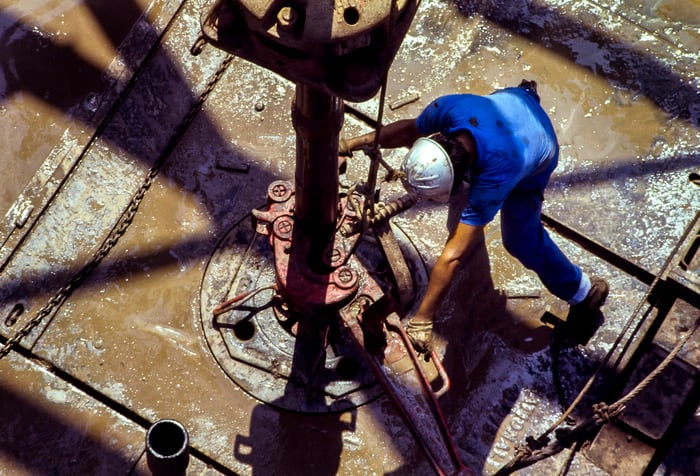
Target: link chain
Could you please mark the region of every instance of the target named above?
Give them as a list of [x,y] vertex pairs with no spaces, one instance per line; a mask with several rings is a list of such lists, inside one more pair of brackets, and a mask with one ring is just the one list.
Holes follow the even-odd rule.
[[38,312],[34,317],[25,323],[23,327],[7,340],[0,350],[0,359],[4,358],[10,351],[15,346],[49,315],[53,313],[100,263],[109,253],[125,233],[132,222],[147,192],[161,169],[212,91],[227,69],[234,57],[233,55],[227,55],[208,83],[205,89],[179,124],[163,150],[150,169],[141,186],[132,197],[130,202],[109,234],[91,259],[67,284],[60,288]]

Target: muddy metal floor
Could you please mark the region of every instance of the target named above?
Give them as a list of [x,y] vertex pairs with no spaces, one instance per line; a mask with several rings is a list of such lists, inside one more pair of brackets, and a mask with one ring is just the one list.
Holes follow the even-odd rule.
[[[3,342],[34,317],[88,263],[160,156],[167,158],[129,226],[106,257],[0,363],[0,475],[148,474],[144,453],[145,430],[158,419],[173,418],[186,425],[192,446],[188,474],[431,474],[433,470],[395,408],[384,395],[347,412],[308,415],[282,411],[248,396],[220,369],[203,334],[199,300],[206,267],[220,240],[232,229],[250,226],[249,211],[263,204],[268,183],[293,176],[295,138],[289,114],[294,84],[238,58],[234,60],[174,149],[169,140],[226,55],[209,47],[197,58],[188,52],[198,33],[202,0],[67,1],[0,0],[2,185],[0,197],[0,332]],[[589,274],[604,276],[612,286],[603,326],[587,346],[551,351],[552,329],[539,321],[545,310],[564,318],[566,309],[501,248],[498,220],[487,228],[487,248],[466,266],[445,303],[436,330],[453,388],[439,400],[463,459],[478,474],[491,474],[510,460],[514,445],[543,432],[561,415],[640,307],[654,275],[659,274],[700,207],[700,191],[687,178],[700,167],[700,95],[697,64],[700,45],[700,2],[695,0],[454,1],[424,0],[390,72],[385,121],[414,116],[436,95],[457,91],[483,93],[530,78],[539,82],[542,101],[559,134],[563,157],[547,192],[546,215],[559,231],[574,230],[581,235],[552,232],[558,242]],[[392,220],[411,240],[428,266],[436,259],[465,194],[457,194],[448,205],[420,204]],[[525,474],[640,474],[634,461],[616,462],[594,445],[574,454],[568,450],[519,472]],[[700,413],[695,407],[655,473],[667,475],[700,474]],[[667,339],[673,345],[698,312],[681,301],[672,307]],[[347,182],[363,180],[368,162],[359,153],[350,163]],[[692,370],[698,366],[697,335],[680,353]],[[366,123],[348,114],[343,135],[369,131]],[[351,106],[376,118],[378,98]],[[385,151],[387,162],[397,165],[402,151]],[[398,193],[395,184],[385,184],[384,197]],[[594,388],[603,395],[610,380]]]

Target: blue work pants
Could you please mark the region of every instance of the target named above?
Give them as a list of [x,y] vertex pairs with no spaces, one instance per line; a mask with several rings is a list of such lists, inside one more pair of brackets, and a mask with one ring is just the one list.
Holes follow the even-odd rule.
[[536,272],[543,284],[552,294],[569,302],[579,290],[582,281],[582,270],[568,259],[552,240],[541,222],[541,212],[545,188],[553,171],[556,167],[559,154],[555,154],[548,167],[537,175],[526,178],[518,184],[505,201],[501,209],[501,230],[504,247],[527,268]]

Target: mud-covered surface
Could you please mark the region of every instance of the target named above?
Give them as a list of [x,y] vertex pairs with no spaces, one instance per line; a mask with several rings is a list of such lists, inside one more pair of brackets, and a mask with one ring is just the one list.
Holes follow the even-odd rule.
[[[208,266],[223,238],[233,230],[251,226],[250,211],[264,204],[269,183],[294,177],[296,139],[290,116],[294,85],[279,75],[234,58],[198,113],[175,144],[176,131],[226,56],[211,47],[192,57],[203,1],[103,2],[0,2],[1,76],[0,126],[5,176],[0,192],[0,208],[6,214],[0,230],[0,335],[9,339],[57,295],[61,297],[16,350],[0,360],[0,474],[147,474],[144,440],[149,425],[162,418],[175,418],[187,427],[191,446],[189,474],[432,474],[432,467],[394,404],[384,395],[351,410],[327,414],[288,413],[250,396],[219,366],[205,335],[200,302]],[[528,79],[537,81],[544,109],[550,114],[561,144],[560,164],[547,188],[544,214],[622,259],[623,266],[572,238],[549,231],[567,255],[589,274],[606,278],[611,287],[603,326],[585,347],[559,341],[540,318],[546,311],[564,320],[568,307],[544,290],[537,278],[504,251],[497,219],[485,229],[485,244],[461,270],[444,303],[435,329],[438,349],[451,380],[451,390],[438,400],[463,462],[477,474],[493,474],[512,459],[515,447],[549,429],[576,397],[624,330],[631,348],[637,344],[629,329],[650,327],[640,321],[651,277],[661,272],[700,206],[699,190],[687,178],[700,167],[700,97],[697,60],[700,38],[700,3],[669,0],[596,2],[582,0],[534,2],[424,0],[389,73],[384,122],[416,116],[435,96],[455,92],[486,93]],[[404,231],[428,267],[435,261],[469,191],[465,187],[445,205],[422,202],[392,220]],[[591,452],[566,450],[524,470],[520,474],[627,474],[601,439]],[[658,464],[657,474],[684,475],[697,472],[700,419],[696,405],[668,453]],[[112,248],[89,274],[80,275],[138,190],[146,191],[135,215]],[[607,366],[573,414],[578,421],[591,415],[591,404],[622,390]],[[667,349],[691,326],[696,307],[674,304],[661,338]],[[346,185],[366,180],[368,159],[356,152],[341,183]],[[346,113],[345,137],[370,131],[368,124]],[[376,119],[380,96],[351,106]],[[636,409],[664,405],[665,391],[650,394]],[[381,196],[388,200],[403,193],[398,183],[383,183]],[[383,159],[396,168],[405,152],[385,150]],[[694,366],[695,347],[683,354],[685,370]]]

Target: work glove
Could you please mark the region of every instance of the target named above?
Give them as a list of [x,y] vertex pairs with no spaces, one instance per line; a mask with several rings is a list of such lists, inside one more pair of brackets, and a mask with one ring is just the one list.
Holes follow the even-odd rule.
[[432,339],[433,321],[417,321],[413,319],[409,319],[406,329],[407,336],[417,353],[426,353],[432,351]]

